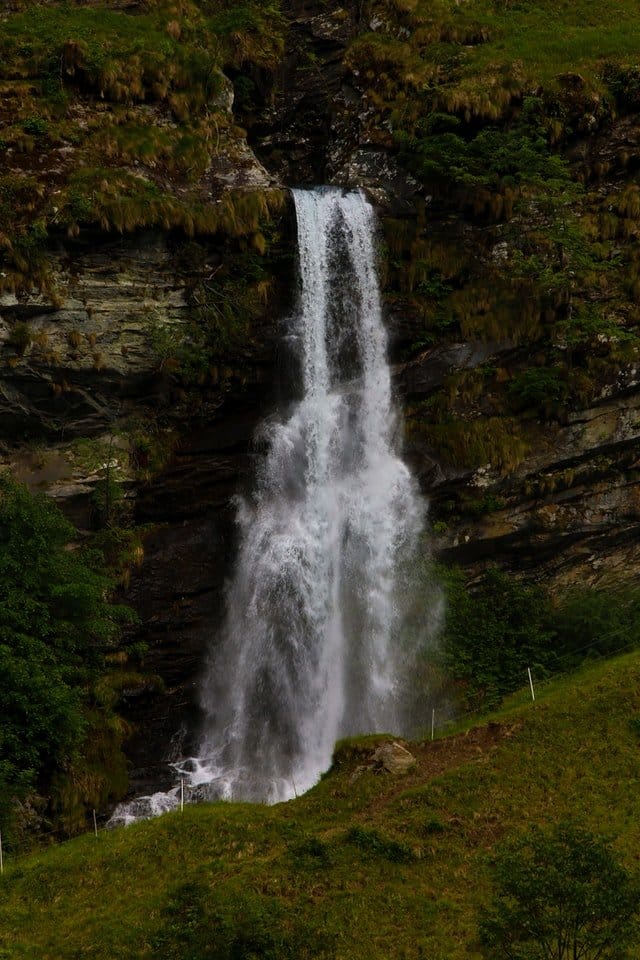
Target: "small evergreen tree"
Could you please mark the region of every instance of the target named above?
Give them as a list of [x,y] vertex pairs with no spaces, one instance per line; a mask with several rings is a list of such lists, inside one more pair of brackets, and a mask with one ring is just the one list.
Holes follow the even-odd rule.
[[640,906],[640,885],[618,861],[609,843],[574,824],[562,823],[550,832],[535,828],[526,836],[503,848],[495,863],[495,892],[493,901],[480,919],[480,937],[485,956],[493,960],[610,960],[624,960],[628,955],[628,947],[638,939],[637,913]]

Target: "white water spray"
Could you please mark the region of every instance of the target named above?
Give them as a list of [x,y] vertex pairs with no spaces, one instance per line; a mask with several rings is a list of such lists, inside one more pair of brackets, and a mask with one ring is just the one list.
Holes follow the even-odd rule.
[[[345,735],[379,731],[403,732],[408,726],[405,710],[416,649],[404,628],[408,609],[406,581],[422,530],[424,505],[409,472],[396,451],[394,413],[374,249],[375,226],[373,210],[362,194],[325,189],[294,192],[298,229],[300,288],[299,307],[290,334],[301,368],[301,397],[287,416],[263,427],[269,449],[252,493],[239,506],[240,545],[234,576],[228,591],[226,628],[208,663],[201,698],[206,720],[199,755],[178,767],[189,780],[189,799],[222,798],[278,802],[310,788],[329,765],[335,741]],[[148,798],[157,808],[160,796],[177,800],[177,791]]]

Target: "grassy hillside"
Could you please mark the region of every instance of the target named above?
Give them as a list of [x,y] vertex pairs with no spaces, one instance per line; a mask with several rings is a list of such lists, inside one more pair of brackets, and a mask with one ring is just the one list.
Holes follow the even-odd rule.
[[412,745],[416,767],[399,778],[369,769],[373,738],[340,744],[333,769],[309,795],[276,807],[222,804],[195,807],[123,830],[88,836],[9,865],[0,886],[0,957],[51,960],[164,957],[194,960],[228,957],[428,958],[439,960],[479,957],[475,911],[489,896],[492,850],[497,842],[532,823],[547,824],[572,816],[596,832],[614,835],[617,849],[627,866],[636,867],[640,845],[639,763],[640,653],[635,652],[547,686],[533,706],[522,692],[485,724],[439,740]]
[[[495,119],[505,112],[513,96],[540,90],[562,92],[569,76],[590,88],[594,94],[610,95],[605,77],[614,65],[624,69],[637,65],[638,40],[634,25],[638,13],[631,0],[610,0],[597,6],[587,0],[524,0],[470,0],[464,3],[436,0],[371,0],[370,33],[360,39],[352,54],[355,63],[366,50],[385,68],[384,72],[366,71],[365,76],[384,101],[385,93],[405,91],[397,101],[396,122],[402,123],[411,112],[411,107],[461,111],[484,120]],[[406,102],[404,112],[400,108],[400,101]]]

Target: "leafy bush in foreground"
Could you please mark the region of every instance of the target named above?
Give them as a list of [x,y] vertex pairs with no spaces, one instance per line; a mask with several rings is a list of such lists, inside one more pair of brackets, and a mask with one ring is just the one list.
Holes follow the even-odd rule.
[[493,902],[480,919],[480,933],[485,955],[493,960],[574,960],[624,960],[628,955],[627,948],[638,939],[637,913],[640,906],[640,886],[620,864],[608,843],[580,827],[566,823],[558,825],[553,831],[544,831],[537,827],[528,834],[503,848],[495,864],[495,894]]

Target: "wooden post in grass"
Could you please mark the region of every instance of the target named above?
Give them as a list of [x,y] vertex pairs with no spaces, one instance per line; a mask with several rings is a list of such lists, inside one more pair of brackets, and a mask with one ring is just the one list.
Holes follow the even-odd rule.
[[96,839],[98,836],[98,832],[97,823],[96,812],[94,808],[93,811],[93,818],[94,832]]
[[532,699],[535,703],[535,696],[534,687],[533,683],[531,670],[529,666],[527,669],[528,673],[529,682],[531,693]]
[[180,812],[182,813],[184,809],[184,778],[181,778],[180,783]]
[[434,740],[435,724],[435,708],[432,708],[431,727],[431,738],[432,742]]

